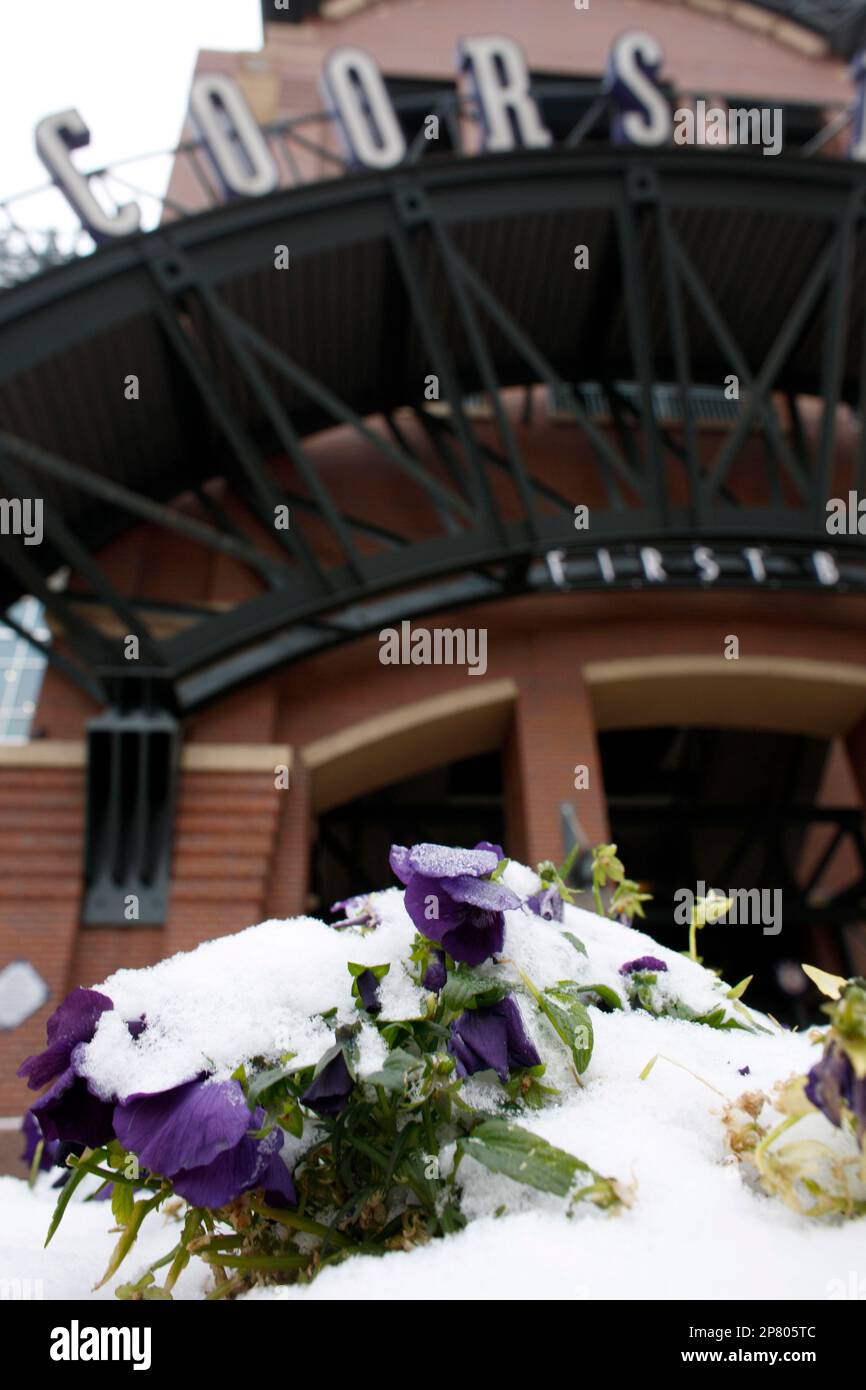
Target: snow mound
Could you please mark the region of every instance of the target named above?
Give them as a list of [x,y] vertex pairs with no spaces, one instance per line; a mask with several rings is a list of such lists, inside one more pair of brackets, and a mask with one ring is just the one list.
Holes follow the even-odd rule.
[[[518,1002],[548,1067],[543,1081],[560,1089],[559,1101],[526,1117],[532,1131],[635,1190],[633,1206],[610,1214],[589,1208],[568,1220],[561,1199],[491,1173],[468,1156],[460,1167],[466,1230],[410,1251],[351,1261],[324,1270],[311,1286],[258,1289],[243,1297],[292,1299],[610,1299],[829,1298],[853,1271],[866,1275],[860,1223],[811,1223],[747,1186],[726,1150],[722,1110],[745,1090],[766,1090],[813,1065],[815,1043],[758,1017],[763,1032],[725,1030],[637,1011],[605,1011],[589,1005],[595,1040],[591,1062],[579,1083],[559,1038],[522,993]],[[380,922],[374,929],[335,929],[311,918],[266,922],[141,970],[120,970],[95,987],[114,1000],[76,1062],[95,1093],[106,1098],[163,1090],[205,1072],[224,1080],[243,1062],[295,1053],[302,1063],[314,1063],[333,1042],[335,1025],[358,1020],[348,963],[390,967],[380,984],[381,1021],[421,1016],[427,995],[414,983],[410,953],[417,934],[396,888],[369,897]],[[633,928],[566,904],[562,923],[548,922],[524,909],[507,912],[503,957],[480,968],[519,987],[525,976],[541,991],[565,979],[625,993],[622,964],[650,954],[666,964],[658,989],[700,1015],[727,1005],[727,986],[706,969]],[[87,1298],[113,1244],[107,1207],[82,1201],[82,1184],[49,1250],[41,1249],[54,1197],[50,1175],[41,1175],[33,1189],[13,1179],[0,1179],[0,1274],[40,1281],[46,1298]],[[104,1298],[147,1266],[171,1217],[159,1217],[133,1259],[98,1295]],[[377,1029],[365,1022],[358,1040],[359,1075],[381,1069],[387,1052]],[[539,887],[535,873],[510,863],[503,881],[523,898]],[[207,1273],[192,1261],[175,1296],[200,1298]],[[493,1098],[494,1083],[473,1077],[466,1085]],[[145,1016],[148,1027],[134,1039],[125,1022]]]

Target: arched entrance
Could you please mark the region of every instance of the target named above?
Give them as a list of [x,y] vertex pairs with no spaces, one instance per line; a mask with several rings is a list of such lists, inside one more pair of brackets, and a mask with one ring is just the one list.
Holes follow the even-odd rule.
[[647,929],[665,943],[686,948],[683,889],[698,895],[712,887],[740,894],[738,920],[704,928],[698,946],[706,961],[733,981],[754,974],[749,999],[781,1017],[797,1020],[806,984],[797,967],[804,959],[847,974],[862,970],[866,956],[866,847],[860,794],[846,757],[844,740],[862,716],[866,699],[866,673],[850,666],[779,658],[744,658],[726,663],[717,657],[682,656],[599,663],[586,668],[598,725],[612,840],[618,844],[629,875],[640,879],[654,896],[647,910]]
[[511,680],[497,680],[476,689],[466,689],[414,703],[364,721],[306,747],[301,754],[310,775],[310,800],[315,819],[310,856],[310,909],[324,915],[334,900],[381,886],[391,843],[429,840],[472,844],[481,839],[505,839],[506,818],[502,753],[518,688]]

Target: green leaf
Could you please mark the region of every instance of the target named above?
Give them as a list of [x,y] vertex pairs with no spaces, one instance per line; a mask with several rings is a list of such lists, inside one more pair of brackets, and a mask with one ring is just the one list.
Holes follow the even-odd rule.
[[95,1290],[101,1288],[115,1273],[135,1242],[140,1228],[146,1216],[160,1204],[168,1194],[160,1191],[153,1197],[135,1202],[131,1216],[113,1251],[102,1279],[94,1286]]
[[405,1079],[408,1072],[422,1064],[420,1059],[404,1049],[398,1047],[391,1050],[382,1069],[363,1078],[366,1083],[376,1086],[380,1086],[387,1091],[402,1092],[405,1088]]
[[572,1155],[517,1125],[500,1119],[490,1119],[478,1126],[471,1135],[459,1141],[458,1147],[492,1172],[504,1174],[513,1180],[564,1197],[568,1195],[579,1172],[591,1172],[587,1165]]
[[299,1069],[280,1064],[258,1073],[248,1082],[247,1091],[247,1100],[250,1110],[254,1110],[267,1091],[296,1074]]
[[589,955],[585,946],[578,938],[568,931],[563,931],[562,934],[579,953],[585,956]]
[[125,1227],[132,1218],[135,1202],[134,1187],[125,1184],[115,1183],[112,1193],[111,1202],[112,1211],[116,1224]]
[[279,1124],[294,1137],[299,1139],[303,1136],[304,1122],[304,1115],[298,1104],[292,1104],[280,1117]]
[[728,991],[726,997],[732,1000],[740,1000],[753,979],[753,975],[750,975],[739,982],[738,984]]
[[566,858],[558,870],[558,877],[565,883],[573,867],[578,855],[582,851],[583,847],[579,840],[575,840]]
[[734,1019],[726,1016],[724,1007],[720,1007],[702,1015],[693,1015],[691,1021],[722,1031],[737,1030],[752,1032],[750,1028]]
[[592,1023],[587,1010],[575,992],[580,988],[568,981],[540,992],[537,1002],[558,1034],[570,1049],[578,1074],[585,1071],[591,1058],[594,1041]]
[[378,965],[369,965],[350,962],[347,962],[347,967],[351,976],[355,979],[369,970],[374,975],[377,980],[383,979],[390,971],[390,963]]
[[50,1223],[45,1242],[46,1247],[50,1242],[61,1220],[67,1206],[74,1192],[90,1169],[90,1165],[97,1165],[107,1157],[107,1151],[104,1147],[83,1155],[73,1166],[73,1172],[61,1191]]
[[577,992],[582,996],[591,993],[596,995],[613,1010],[623,1010],[624,1006],[622,1000],[615,990],[605,985],[593,983],[591,984],[580,984],[577,988]]
[[485,974],[469,968],[458,969],[450,972],[439,996],[440,1004],[445,1012],[457,1014],[470,1007],[489,1006],[504,998],[509,992],[508,986]]

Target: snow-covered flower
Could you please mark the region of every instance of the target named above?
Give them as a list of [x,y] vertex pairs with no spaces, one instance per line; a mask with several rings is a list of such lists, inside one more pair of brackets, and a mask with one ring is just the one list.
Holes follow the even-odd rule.
[[520,899],[502,883],[490,879],[502,857],[500,847],[482,843],[470,850],[425,843],[410,848],[391,846],[390,866],[406,887],[404,900],[407,913],[421,934],[439,944],[454,959],[476,966],[502,950],[504,939],[504,911],[520,907]]
[[30,1108],[46,1141],[66,1141],[94,1147],[106,1142],[112,1135],[112,1105],[93,1094],[77,1069],[78,1050],[92,1038],[101,1014],[115,1007],[110,997],[93,990],[79,988],[72,991],[49,1018],[47,1025],[48,1046],[42,1051],[27,1058],[18,1069],[18,1076],[27,1079],[30,1089],[36,1090],[50,1082],[54,1082]]
[[[843,1105],[848,1105],[853,1111],[855,1107],[854,1087],[858,1085],[850,1059],[839,1045],[831,1042],[825,1050],[820,1060],[813,1066],[808,1075],[805,1091],[809,1100],[834,1126],[839,1127],[842,1121]],[[863,1092],[863,1110],[861,1116],[861,1127],[866,1126],[866,1080],[858,1084]]]
[[465,1076],[485,1070],[494,1070],[504,1083],[512,1069],[533,1067],[541,1064],[541,1059],[527,1032],[517,1005],[510,995],[492,1005],[465,1011],[452,1024],[447,1047],[456,1060],[458,1075]]
[[644,971],[661,972],[666,972],[668,968],[665,962],[655,957],[647,955],[625,963],[619,968],[619,974],[625,976]]
[[273,1130],[265,1139],[253,1139],[248,1131],[261,1126],[265,1113],[260,1109],[252,1116],[239,1081],[209,1082],[201,1077],[157,1094],[135,1094],[118,1104],[114,1111],[114,1130],[119,1141],[150,1171],[171,1179],[175,1192],[194,1205],[219,1208],[250,1189],[262,1187],[277,1194],[282,1201],[294,1204],[297,1200],[292,1177],[280,1155],[283,1142],[282,1130]]
[[341,920],[332,924],[337,929],[342,929],[353,926],[357,926],[368,929],[374,928],[380,924],[379,914],[373,904],[371,896],[364,894],[350,896],[343,900],[339,900],[331,905],[330,910],[332,915],[341,914]]
[[558,887],[554,886],[543,887],[540,892],[529,897],[526,904],[532,912],[548,921],[563,921],[563,899]]

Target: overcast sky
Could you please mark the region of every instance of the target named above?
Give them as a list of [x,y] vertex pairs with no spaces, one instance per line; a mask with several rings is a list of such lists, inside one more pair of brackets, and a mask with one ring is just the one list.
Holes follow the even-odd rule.
[[75,156],[83,169],[119,158],[173,146],[179,139],[195,57],[199,49],[256,50],[261,46],[261,13],[259,0],[0,0],[0,129],[3,149],[0,164],[0,198],[44,183],[48,176],[33,150],[33,130],[40,117],[75,106],[91,129],[93,143]]

